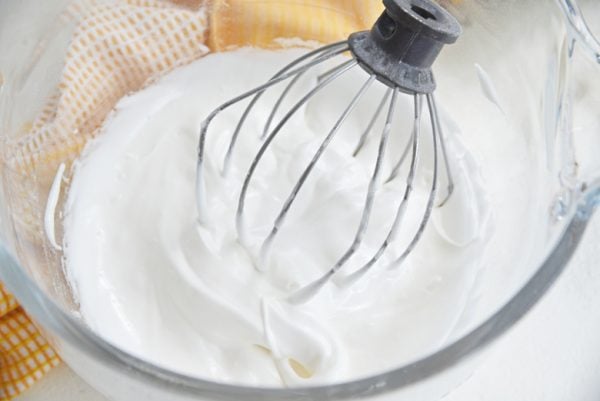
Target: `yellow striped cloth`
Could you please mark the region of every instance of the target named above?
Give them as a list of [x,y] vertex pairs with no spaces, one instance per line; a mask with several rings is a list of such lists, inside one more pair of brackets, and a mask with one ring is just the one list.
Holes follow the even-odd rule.
[[[7,145],[13,148],[5,153],[6,179],[15,198],[10,206],[15,218],[15,230],[34,244],[49,250],[43,232],[43,205],[40,200],[45,198],[59,163],[70,163],[77,158],[84,144],[96,134],[102,122],[121,97],[144,86],[148,81],[180,65],[201,57],[209,51],[221,51],[241,46],[272,48],[281,46],[280,38],[294,38],[325,43],[345,39],[351,32],[368,29],[383,9],[381,0],[120,0],[109,5],[97,0],[77,0],[67,9],[63,17],[78,22],[68,49],[61,79],[56,91],[35,120],[27,124],[20,134]],[[0,401],[9,400],[23,391],[59,363],[59,359],[12,296],[0,285]]]
[[290,0],[286,1],[262,0],[224,0],[212,2],[211,9],[209,14],[210,24],[209,47],[216,52],[235,47],[248,45],[269,48],[279,47],[278,38],[299,38],[307,41],[332,42],[344,39],[352,32],[369,29],[384,7],[380,0]]
[[0,284],[0,400],[7,400],[14,397],[26,389],[39,379],[54,366],[59,365],[59,360],[55,353],[35,327],[11,294]]

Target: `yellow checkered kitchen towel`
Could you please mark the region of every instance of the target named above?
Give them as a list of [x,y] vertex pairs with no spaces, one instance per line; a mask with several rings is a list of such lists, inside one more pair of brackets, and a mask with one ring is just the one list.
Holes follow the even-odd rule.
[[0,400],[7,400],[16,396],[34,383],[53,367],[59,364],[59,359],[10,293],[5,290],[4,286],[0,282],[0,392]]
[[[369,29],[383,8],[380,0],[75,0],[62,17],[77,24],[67,51],[64,66],[58,87],[36,119],[28,124],[10,140],[3,155],[4,179],[11,195],[8,203],[13,215],[17,235],[43,252],[49,260],[61,261],[58,252],[47,243],[43,228],[46,197],[58,166],[62,163],[70,164],[76,159],[86,142],[96,134],[103,121],[119,99],[130,92],[138,90],[151,80],[182,64],[188,63],[212,51],[222,51],[241,46],[276,48],[282,45],[278,38],[294,38],[325,43],[345,39],[351,32]],[[40,334],[22,309],[0,283],[0,401],[11,399],[30,386],[46,372],[59,363],[59,359]]]

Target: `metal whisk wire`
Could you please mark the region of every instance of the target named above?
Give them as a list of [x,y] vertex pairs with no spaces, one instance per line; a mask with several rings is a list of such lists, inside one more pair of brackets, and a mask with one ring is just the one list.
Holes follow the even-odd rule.
[[[273,76],[268,83],[273,84],[260,89],[256,88],[252,93],[248,93],[249,96],[255,95],[244,111],[235,129],[230,141],[223,163],[223,171],[226,175],[229,169],[231,159],[238,136],[247,117],[260,98],[269,87],[289,78],[293,76],[292,80],[284,90],[274,107],[265,125],[262,137],[264,138],[277,110],[281,104],[283,99],[289,92],[293,85],[311,68],[327,60],[348,50],[347,41],[341,41],[315,50],[291,62]],[[311,58],[312,61],[290,72],[293,67]],[[240,101],[248,97],[244,96]]]
[[[414,118],[412,134],[409,142],[399,161],[394,168],[394,170],[400,168],[406,158],[407,150],[412,147],[410,166],[406,181],[403,197],[399,205],[391,227],[383,243],[369,261],[359,269],[346,277],[342,283],[348,285],[354,282],[368,272],[377,262],[383,255],[387,248],[396,238],[400,224],[403,219],[409,199],[413,189],[413,184],[417,169],[421,127],[421,116],[423,95],[414,95]],[[389,177],[386,183],[390,181]]]
[[[207,208],[206,193],[203,170],[204,165],[206,138],[208,129],[215,117],[228,108],[246,99],[251,96],[256,95],[252,100],[239,121],[232,137],[225,156],[223,164],[223,175],[226,176],[228,172],[231,158],[242,126],[252,108],[264,92],[271,87],[311,68],[335,56],[348,51],[348,41],[342,41],[315,50],[293,61],[274,75],[274,77],[265,83],[231,99],[222,104],[210,113],[203,121],[200,128],[196,170],[197,170],[195,187],[196,191],[196,200],[199,222],[207,222],[207,217],[206,212]],[[315,56],[317,57],[303,65],[294,69],[294,67]],[[322,58],[318,56],[325,52]]]
[[[329,145],[370,86],[377,80],[389,87],[359,138],[352,154],[355,158],[365,147],[371,133],[387,105],[387,113],[379,141],[375,163],[366,193],[357,229],[350,244],[332,266],[316,280],[304,285],[288,297],[290,303],[302,303],[310,299],[350,261],[362,245],[369,226],[378,189],[396,179],[411,155],[402,198],[399,202],[390,228],[384,240],[368,261],[356,270],[335,282],[340,285],[351,285],[370,271],[381,259],[391,244],[397,240],[413,190],[419,162],[423,102],[426,98],[432,137],[433,173],[426,205],[415,232],[401,254],[392,261],[388,268],[398,267],[414,249],[422,237],[432,214],[437,193],[439,156],[441,152],[447,179],[447,194],[438,206],[444,205],[455,190],[434,94],[435,84],[431,66],[444,44],[453,43],[460,34],[461,28],[457,21],[438,5],[428,0],[383,0],[386,9],[370,31],[353,33],[347,40],[322,47],[306,54],[285,66],[267,82],[224,103],[211,113],[202,124],[199,138],[196,186],[199,221],[205,223],[207,205],[203,171],[206,136],[211,121],[222,111],[243,100],[252,97],[238,121],[229,142],[223,161],[222,171],[224,178],[228,174],[239,135],[247,118],[266,90],[284,81],[289,80],[274,104],[259,137],[262,142],[244,178],[238,200],[235,223],[239,241],[248,247],[245,216],[246,198],[255,172],[266,151],[292,117],[311,99],[333,82],[359,64],[368,74],[368,79],[363,83],[322,141],[286,198],[260,248],[256,266],[260,271],[267,268],[272,248],[298,195]],[[412,94],[414,104],[413,127],[405,146],[386,179],[382,180],[382,172],[400,93]],[[309,70],[348,51],[354,56],[317,76],[316,84],[291,106],[272,129],[275,118],[292,89]]]
[[236,215],[236,228],[240,239],[243,244],[246,244],[246,236],[244,216],[245,201],[250,182],[255,171],[259,163],[270,144],[281,131],[281,130],[293,115],[305,104],[320,91],[340,76],[358,64],[355,60],[348,60],[340,65],[335,72],[319,83],[290,108],[286,115],[281,120],[263,142],[256,156],[252,162],[243,183],[241,192],[239,198],[238,207]]
[[[432,183],[424,213],[416,232],[411,240],[400,256],[390,264],[388,268],[394,268],[400,265],[411,252],[422,237],[432,212],[437,190],[438,180],[438,141],[443,144],[443,138],[435,104],[435,100],[432,94],[425,95],[414,94],[414,123],[411,138],[408,145],[412,147],[412,154],[403,197],[400,203],[391,227],[383,243],[367,263],[353,273],[338,281],[338,284],[349,286],[365,275],[377,263],[391,243],[396,239],[399,228],[403,219],[413,186],[418,160],[419,138],[421,130],[421,120],[422,98],[426,95],[432,130],[433,174]],[[318,279],[306,285],[290,296],[288,300],[293,303],[304,303],[315,295],[341,268],[347,260],[342,258],[336,265]],[[400,167],[406,157],[402,156],[395,169]],[[379,155],[384,156],[380,145]]]
[[288,300],[293,303],[303,303],[314,295],[338,271],[345,265],[356,252],[361,244],[368,227],[381,172],[383,162],[386,151],[393,120],[399,90],[395,88],[392,95],[384,127],[379,144],[376,162],[371,179],[369,183],[366,199],[361,213],[361,217],[359,225],[353,240],[350,246],[329,270],[317,280],[305,286],[290,296]]
[[260,265],[263,266],[266,264],[271,246],[277,233],[283,224],[293,202],[316,164],[348,116],[355,107],[360,99],[375,80],[375,76],[371,75],[356,94],[321,144],[289,195],[275,221],[269,234],[262,244],[260,254]]

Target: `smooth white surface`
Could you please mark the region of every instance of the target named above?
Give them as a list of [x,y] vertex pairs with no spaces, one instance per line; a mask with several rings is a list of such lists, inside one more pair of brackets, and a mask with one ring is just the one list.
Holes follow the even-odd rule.
[[[567,271],[561,276],[556,284],[535,308],[511,331],[490,349],[488,359],[469,380],[447,397],[445,401],[597,401],[600,397],[600,307],[600,218],[596,217]],[[54,371],[25,394],[17,398],[18,401],[107,401],[74,375],[67,367],[62,366]]]

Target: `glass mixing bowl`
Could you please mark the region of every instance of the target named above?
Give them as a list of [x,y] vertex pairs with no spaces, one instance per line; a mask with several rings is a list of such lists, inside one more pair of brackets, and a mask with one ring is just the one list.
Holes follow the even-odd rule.
[[[600,201],[599,161],[593,149],[600,149],[600,74],[600,46],[588,29],[580,8],[600,18],[600,7],[591,0],[578,6],[573,0],[484,0],[440,1],[463,23],[464,34],[458,43],[443,53],[435,67],[439,85],[438,100],[461,126],[465,146],[476,145],[484,179],[498,176],[505,190],[490,194],[495,227],[476,287],[477,306],[460,322],[446,342],[436,350],[396,369],[355,381],[325,386],[288,389],[253,388],[210,382],[172,372],[138,358],[98,337],[83,324],[62,268],[61,255],[53,251],[42,233],[24,230],[23,203],[41,222],[53,171],[23,175],[5,161],[12,157],[10,144],[22,137],[57,85],[74,23],[60,17],[70,1],[39,2],[34,0],[0,1],[0,126],[3,153],[1,197],[0,275],[69,366],[100,392],[115,400],[336,400],[357,399],[400,400],[432,400],[440,397],[469,376],[484,353],[479,352],[518,321],[543,295],[565,267],[578,244],[595,207]],[[490,122],[500,119],[517,136],[485,131]],[[503,162],[499,149],[508,146],[520,156],[517,165]],[[514,177],[521,175],[529,176],[534,185],[520,187]],[[464,90],[459,94],[449,90],[457,81]],[[495,83],[495,93],[490,93],[487,79]],[[486,71],[485,77],[478,73],[475,63]],[[94,2],[79,2],[82,10]]]

